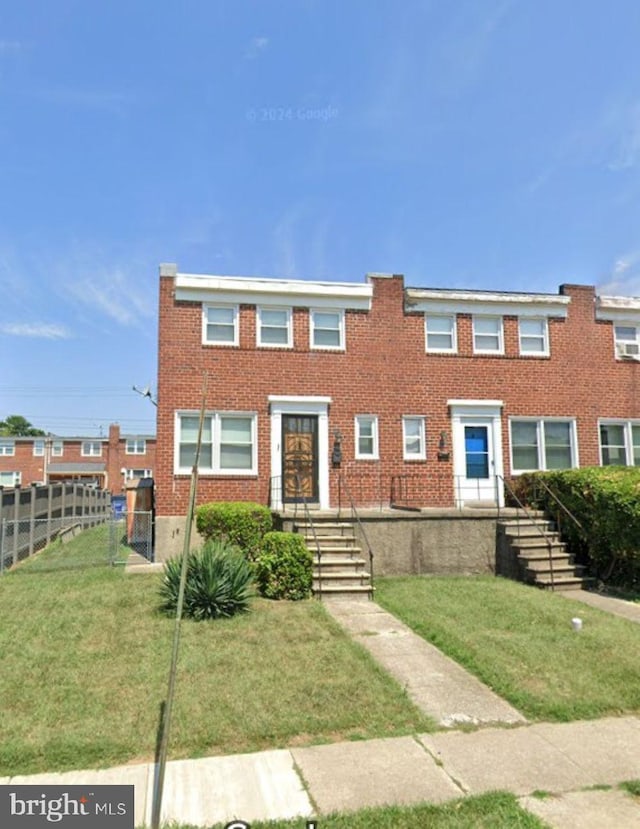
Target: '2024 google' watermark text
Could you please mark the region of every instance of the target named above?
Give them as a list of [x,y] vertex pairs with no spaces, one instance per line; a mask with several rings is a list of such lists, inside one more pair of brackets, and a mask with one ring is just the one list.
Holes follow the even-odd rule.
[[257,107],[248,109],[245,114],[246,120],[251,122],[260,123],[299,122],[327,122],[336,119],[339,115],[339,109],[330,105],[322,107],[283,107],[279,106],[267,107]]

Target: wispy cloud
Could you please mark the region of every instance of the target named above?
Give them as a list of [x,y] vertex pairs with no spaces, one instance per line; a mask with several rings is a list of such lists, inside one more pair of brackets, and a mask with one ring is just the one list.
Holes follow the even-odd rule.
[[155,315],[155,300],[150,302],[148,293],[136,278],[136,274],[118,266],[106,267],[94,264],[88,273],[77,277],[66,285],[66,291],[73,300],[87,310],[96,310],[123,326],[137,327]]
[[0,39],[0,55],[7,55],[16,54],[20,52],[25,48],[25,44],[23,42],[16,40],[12,40]]
[[611,134],[611,145],[609,152],[608,168],[613,171],[619,171],[637,167],[640,163],[640,101],[636,100],[628,104],[616,107],[609,112],[605,121],[605,126]]
[[245,60],[254,60],[262,55],[268,47],[269,43],[269,38],[264,36],[253,37],[246,49],[245,48],[244,57]]
[[71,332],[64,326],[54,324],[38,323],[7,323],[5,324],[0,324],[0,333],[11,336],[48,339],[52,340],[65,339],[70,339],[72,336]]
[[640,250],[636,250],[617,257],[607,275],[599,282],[597,289],[600,294],[616,296],[640,296]]
[[56,86],[58,87],[44,87],[36,92],[37,97],[51,104],[77,109],[102,111],[118,115],[123,115],[134,100],[134,96],[128,92],[94,89],[85,89],[78,87]]

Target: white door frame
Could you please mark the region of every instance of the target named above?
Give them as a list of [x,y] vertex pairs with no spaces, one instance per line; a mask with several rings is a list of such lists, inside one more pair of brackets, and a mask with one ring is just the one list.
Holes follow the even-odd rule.
[[[270,395],[268,399],[270,407],[271,427],[271,478],[282,480],[282,453],[281,449],[282,433],[282,415],[309,415],[318,417],[318,499],[320,509],[329,509],[329,437],[328,408],[331,401],[331,397],[313,396],[282,396]],[[271,492],[271,508],[275,510],[283,510],[282,485]]]
[[478,500],[478,497],[471,497],[460,489],[460,483],[466,476],[465,426],[470,425],[488,426],[490,479],[483,492],[480,500],[494,500],[500,506],[504,506],[504,492],[496,477],[504,474],[502,447],[502,433],[501,418],[503,402],[498,400],[448,400],[452,423],[452,440],[454,467],[454,494],[456,506],[461,507],[468,501]]

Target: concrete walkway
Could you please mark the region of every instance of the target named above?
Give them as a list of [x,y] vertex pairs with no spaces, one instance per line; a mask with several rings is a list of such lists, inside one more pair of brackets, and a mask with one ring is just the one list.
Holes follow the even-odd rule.
[[[558,829],[594,827],[601,829],[631,829],[640,825],[640,801],[619,790],[584,791],[589,787],[615,784],[640,777],[640,719],[635,716],[565,724],[540,724],[509,728],[487,728],[471,733],[448,731],[422,735],[278,750],[249,754],[174,761],[167,763],[162,818],[204,827],[236,820],[251,821],[284,818],[308,818],[387,804],[439,803],[464,796],[499,789],[509,791],[522,798],[521,804]],[[99,771],[82,771],[0,779],[1,784],[73,785],[130,784],[135,786],[136,826],[149,825],[154,776],[154,764],[140,764]],[[535,792],[554,793],[544,799],[530,796]]]
[[558,593],[566,598],[575,600],[591,606],[598,609],[621,617],[640,624],[640,603],[636,603],[584,590],[578,590],[576,591],[558,591]]
[[406,690],[411,700],[441,726],[450,727],[462,724],[484,725],[493,723],[523,724],[527,721],[519,712],[459,665],[423,639],[395,617],[372,601],[333,600],[324,602],[325,608]]

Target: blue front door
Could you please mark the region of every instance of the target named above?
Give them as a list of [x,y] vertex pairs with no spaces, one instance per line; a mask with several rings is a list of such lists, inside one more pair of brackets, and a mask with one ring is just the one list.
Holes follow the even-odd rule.
[[465,428],[465,453],[466,475],[466,479],[488,479],[490,475],[489,464],[489,438],[487,426],[473,425],[467,425]]

